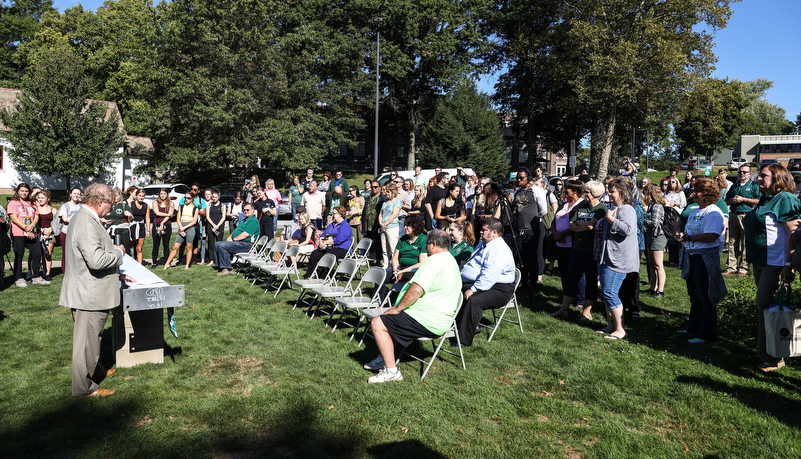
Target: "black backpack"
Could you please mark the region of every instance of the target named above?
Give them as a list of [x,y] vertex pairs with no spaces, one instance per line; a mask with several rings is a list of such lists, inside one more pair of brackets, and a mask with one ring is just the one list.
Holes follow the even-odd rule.
[[675,226],[676,222],[679,220],[680,214],[675,208],[671,207],[664,207],[664,218],[661,226],[663,234],[667,237],[668,240],[674,240],[676,231]]

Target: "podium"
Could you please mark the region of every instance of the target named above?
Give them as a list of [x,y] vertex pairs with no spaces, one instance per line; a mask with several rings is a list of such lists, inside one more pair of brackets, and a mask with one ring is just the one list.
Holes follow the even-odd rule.
[[130,256],[126,254],[119,272],[136,280],[135,283],[121,284],[121,306],[115,309],[112,321],[113,345],[117,367],[126,368],[145,363],[164,363],[164,308],[172,308],[184,306],[184,285],[171,286]]

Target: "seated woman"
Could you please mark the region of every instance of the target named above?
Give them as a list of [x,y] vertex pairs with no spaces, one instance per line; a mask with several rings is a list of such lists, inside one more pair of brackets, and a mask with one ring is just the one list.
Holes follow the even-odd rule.
[[325,230],[321,233],[321,238],[318,248],[311,252],[307,269],[304,278],[310,278],[315,271],[318,263],[325,253],[332,253],[336,256],[338,260],[344,258],[351,246],[353,238],[350,226],[345,219],[348,210],[343,206],[336,206],[332,212],[333,222],[327,226]]
[[453,222],[449,226],[450,236],[453,244],[450,249],[450,253],[454,256],[461,269],[473,253],[475,244],[475,236],[473,232],[473,224],[463,221]]
[[[299,212],[295,215],[297,216],[299,228],[294,233],[287,241],[289,246],[298,244],[300,247],[299,254],[303,254],[310,255],[315,248],[315,237],[316,229],[312,223],[308,213],[306,212]],[[294,260],[290,259],[290,262],[294,263]]]
[[400,239],[396,245],[391,262],[391,266],[387,268],[387,281],[395,282],[399,282],[403,279],[410,279],[419,266],[424,262],[427,257],[426,244],[426,235],[422,233],[424,226],[424,222],[422,218],[419,214],[408,215],[405,221],[405,227],[406,233]]

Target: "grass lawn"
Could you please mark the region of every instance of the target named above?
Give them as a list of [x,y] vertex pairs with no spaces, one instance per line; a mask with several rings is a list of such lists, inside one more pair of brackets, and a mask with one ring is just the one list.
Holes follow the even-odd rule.
[[[461,371],[457,358],[444,354],[421,384],[421,365],[412,360],[400,362],[405,381],[369,386],[363,365],[378,353],[372,341],[359,348],[342,329],[332,334],[320,317],[310,321],[301,310],[291,310],[298,293],[287,289],[275,299],[236,276],[218,277],[206,266],[157,272],[170,283],[186,285],[186,306],[176,310],[180,340],[165,332],[167,351],[164,364],[121,369],[102,384],[118,392],[106,398],[76,399],[70,396],[72,323],[68,309],[57,306],[62,276],[57,276],[51,286],[8,287],[0,296],[0,457],[413,457],[474,457],[485,458],[570,457],[801,457],[801,403],[794,387],[801,386],[801,372],[795,360],[773,375],[754,372],[755,326],[725,319],[718,345],[691,345],[678,333],[690,308],[684,284],[675,268],[669,268],[665,299],[641,298],[643,317],[628,322],[629,341],[607,341],[590,328],[548,317],[559,297],[559,277],[546,277],[542,295],[533,301],[522,298],[523,335],[515,325],[504,324],[488,345],[485,334],[464,352],[468,371]],[[727,279],[732,287],[747,291],[750,278]]]

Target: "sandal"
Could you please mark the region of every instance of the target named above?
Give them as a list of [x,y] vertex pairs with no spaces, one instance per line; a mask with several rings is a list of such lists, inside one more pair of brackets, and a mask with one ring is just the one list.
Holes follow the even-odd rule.
[[592,323],[592,317],[588,317],[582,314],[578,322],[583,325],[584,324],[588,324]]
[[627,334],[624,334],[624,336],[620,337],[610,334],[606,335],[605,334],[604,338],[612,340],[618,340],[625,339],[627,338]]
[[757,369],[765,373],[775,371],[785,366],[785,362],[783,360],[774,364],[767,362],[763,362],[757,366]]

